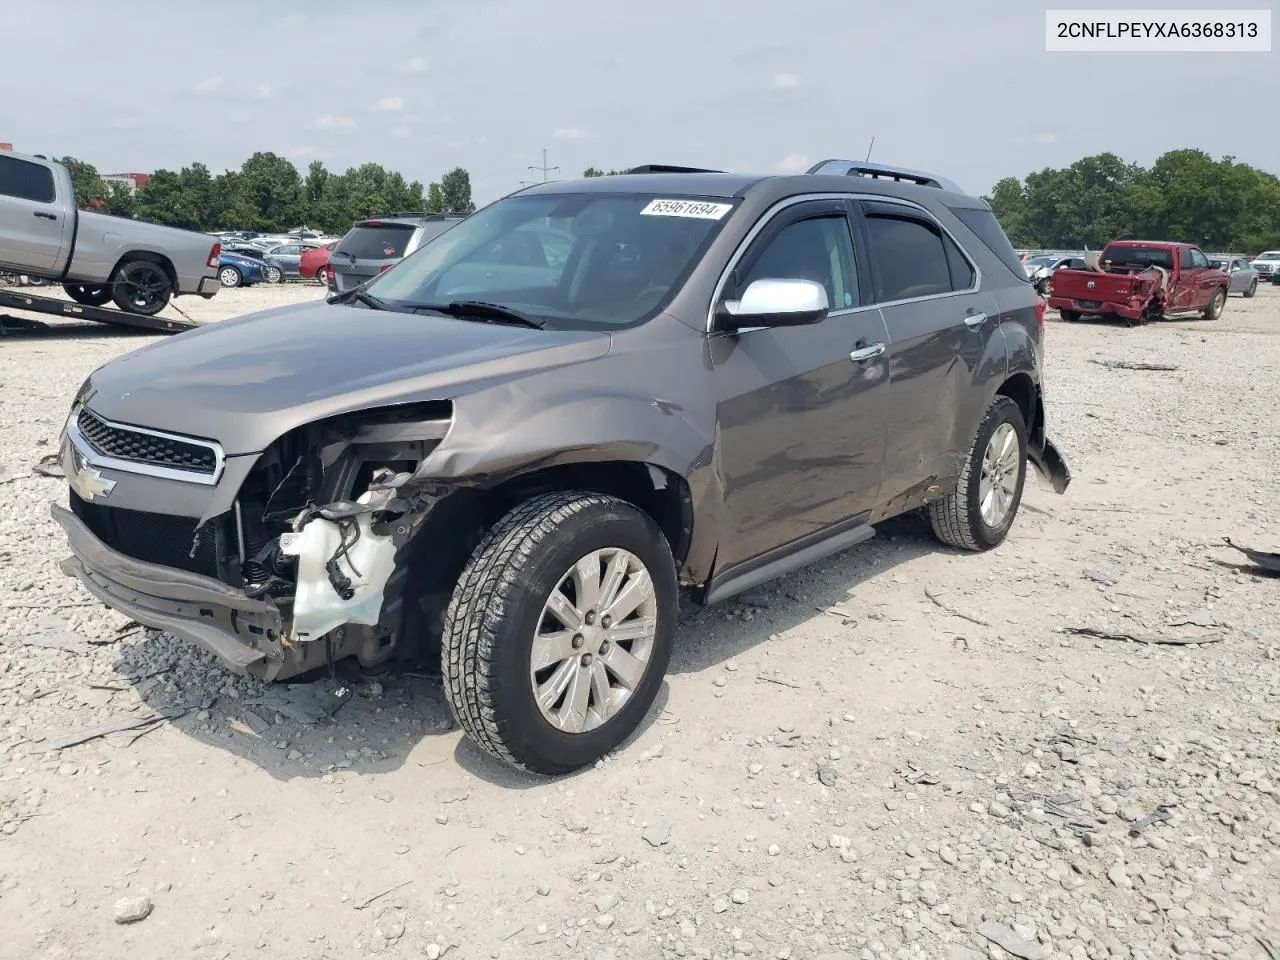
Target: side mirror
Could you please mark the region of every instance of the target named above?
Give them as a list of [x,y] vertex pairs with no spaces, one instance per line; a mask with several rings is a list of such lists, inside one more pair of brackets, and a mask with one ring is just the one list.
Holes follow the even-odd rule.
[[795,326],[818,323],[827,317],[829,305],[825,287],[814,281],[798,279],[761,279],[751,283],[738,301],[723,301],[717,311],[717,318],[721,326],[730,329]]

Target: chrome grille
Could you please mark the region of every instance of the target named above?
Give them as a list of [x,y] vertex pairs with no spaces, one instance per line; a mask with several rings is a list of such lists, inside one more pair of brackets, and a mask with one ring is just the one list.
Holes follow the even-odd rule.
[[208,475],[213,475],[217,469],[217,457],[213,448],[198,443],[154,434],[107,423],[87,408],[82,408],[77,419],[77,427],[82,437],[101,455],[120,460]]

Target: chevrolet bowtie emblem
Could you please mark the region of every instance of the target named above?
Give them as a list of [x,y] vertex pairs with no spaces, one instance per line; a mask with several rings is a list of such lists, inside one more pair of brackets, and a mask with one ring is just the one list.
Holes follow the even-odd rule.
[[85,501],[90,501],[107,498],[116,485],[116,481],[104,478],[100,472],[92,467],[80,457],[78,453],[73,450],[73,460],[76,470],[70,481],[71,485],[77,494]]

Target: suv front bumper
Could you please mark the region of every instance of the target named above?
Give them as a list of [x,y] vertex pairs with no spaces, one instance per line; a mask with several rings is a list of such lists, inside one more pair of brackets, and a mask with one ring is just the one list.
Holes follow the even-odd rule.
[[62,572],[79,580],[89,592],[109,606],[145,626],[165,631],[195,644],[215,655],[234,672],[267,680],[276,679],[287,665],[294,674],[299,666],[281,644],[283,620],[279,608],[270,601],[250,598],[242,591],[210,577],[134,559],[107,546],[72,512],[56,503],[51,505],[51,514],[65,531],[73,555],[60,562]]

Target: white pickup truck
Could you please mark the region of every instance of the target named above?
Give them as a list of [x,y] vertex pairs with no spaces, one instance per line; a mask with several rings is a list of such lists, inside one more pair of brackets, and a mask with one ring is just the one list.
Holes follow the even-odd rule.
[[0,153],[0,270],[58,281],[76,302],[89,306],[101,306],[112,300],[123,311],[149,316],[159,313],[175,295],[194,294],[211,299],[221,287],[217,278],[220,244],[214,237],[189,231],[78,210],[69,170],[55,161],[5,151]]

